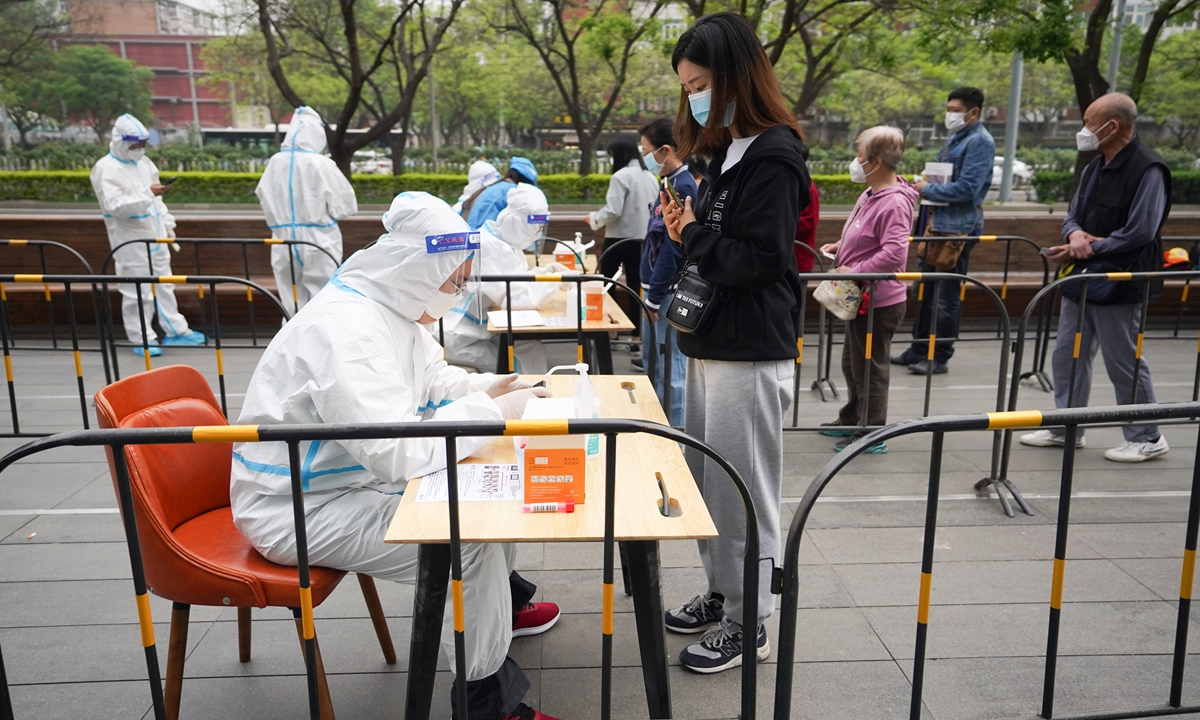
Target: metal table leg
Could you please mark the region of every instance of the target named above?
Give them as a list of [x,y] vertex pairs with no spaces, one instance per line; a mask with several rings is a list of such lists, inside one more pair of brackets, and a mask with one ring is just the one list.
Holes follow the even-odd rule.
[[624,553],[628,557],[638,635],[649,715],[653,719],[668,718],[672,716],[662,597],[661,592],[658,541],[622,541],[621,545]]
[[414,602],[405,713],[405,720],[429,720],[441,637],[441,631],[450,573],[451,553],[449,544],[423,544],[419,547],[417,580]]

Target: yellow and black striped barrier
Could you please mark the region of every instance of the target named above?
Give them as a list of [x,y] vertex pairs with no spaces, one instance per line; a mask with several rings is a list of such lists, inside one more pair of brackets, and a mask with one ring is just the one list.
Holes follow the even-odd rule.
[[85,284],[90,287],[100,341],[99,351],[104,359],[106,383],[121,379],[117,348],[117,329],[110,310],[108,284],[135,284],[139,301],[139,318],[142,334],[141,346],[145,370],[153,369],[150,348],[149,333],[142,310],[143,286],[159,284],[190,284],[209,288],[208,300],[212,322],[209,334],[212,344],[198,347],[211,347],[215,353],[222,411],[227,412],[227,398],[223,358],[223,338],[216,292],[216,285],[228,283],[246,285],[248,293],[252,288],[269,297],[285,319],[290,317],[289,311],[274,295],[250,281],[234,277],[179,275],[146,276],[15,274],[0,274],[0,347],[3,353],[12,425],[12,433],[0,433],[0,437],[40,436],[46,433],[22,433],[18,412],[16,382],[13,368],[11,326],[9,322],[9,300],[3,285],[61,285],[66,302],[68,322],[83,428],[90,428],[88,399],[85,388],[82,355],[86,348],[81,347],[76,317],[74,286]]
[[[810,484],[794,513],[785,544],[774,711],[774,720],[790,720],[796,655],[800,578],[800,548],[808,519],[824,490],[853,459],[877,443],[904,436],[930,434],[931,446],[922,555],[918,585],[917,628],[913,659],[910,720],[922,718],[927,633],[931,617],[933,563],[945,433],[1006,430],[1018,428],[1065,428],[1052,577],[1049,592],[1049,617],[1040,718],[1053,718],[1059,631],[1063,604],[1076,437],[1082,427],[1118,423],[1141,423],[1177,420],[1195,424],[1200,418],[1200,402],[1171,404],[1151,404],[1044,411],[1009,411],[925,418],[898,423],[871,432],[830,460]],[[1181,581],[1170,690],[1167,703],[1160,707],[1075,716],[1072,720],[1101,717],[1114,719],[1200,712],[1200,706],[1183,707],[1181,700],[1190,618],[1190,602],[1198,535],[1200,531],[1200,449],[1198,445],[1189,503],[1188,521],[1183,544]]]
[[[801,273],[800,278],[803,285],[826,280],[847,280],[860,282],[868,296],[872,295],[875,283],[889,280],[918,283],[918,288],[932,282],[936,292],[942,282],[959,283],[976,287],[987,296],[995,308],[999,318],[1000,334],[996,400],[995,409],[1001,412],[1005,407],[1009,362],[1010,322],[1006,307],[995,291],[981,280],[965,275],[937,272],[857,273]],[[871,361],[875,353],[874,303],[868,302],[864,335],[862,386],[858,389],[862,402],[859,424],[854,429],[858,432],[865,432],[879,427],[869,424]],[[818,339],[818,377],[813,383],[813,389],[818,390],[824,400],[824,388],[827,384],[836,393],[836,389],[828,375],[833,365],[831,353],[832,342],[824,323],[821,323],[821,334]],[[928,339],[922,417],[931,413],[933,361],[938,342],[953,342],[958,338],[940,338],[934,331]],[[1018,506],[1026,513],[1031,512],[1011,483],[996,487],[1003,511],[1011,517],[1014,513],[1006,492],[1011,493]],[[788,432],[829,431],[827,426],[798,426],[798,411],[794,410],[792,426],[783,428]],[[997,435],[993,442],[993,464],[989,478],[998,477],[1001,436]],[[794,378],[794,389],[798,391],[799,381]]]
[[[114,478],[133,571],[134,597],[156,719],[165,717],[164,700],[125,447],[133,446],[198,443],[283,442],[288,447],[293,513],[295,524],[300,605],[297,614],[304,643],[311,719],[320,718],[316,663],[316,640],[299,446],[300,442],[444,437],[446,457],[457,457],[458,438],[515,435],[603,434],[606,438],[604,545],[602,640],[601,718],[611,719],[612,640],[614,629],[613,575],[614,570],[616,470],[618,437],[623,434],[642,433],[668,439],[700,452],[719,466],[739,491],[746,517],[746,551],[744,565],[744,613],[757,617],[759,574],[758,520],[750,490],[736,469],[710,447],[678,430],[648,421],[623,419],[564,420],[511,420],[503,422],[424,422],[324,425],[242,425],[82,430],[34,440],[0,458],[0,474],[18,460],[58,447],[108,447],[112,449]],[[440,632],[427,632],[433,624],[440,625],[444,601],[429,601],[450,590],[456,655],[454,673],[459,678],[466,678],[465,621],[457,468],[453,463],[447,469],[449,533],[449,573],[429,571],[436,563],[427,565],[426,552],[440,552],[437,545],[421,545],[420,565],[407,702],[428,708],[433,689],[432,674],[436,668]],[[741,717],[755,717],[757,664],[755,644],[745,643],[742,672]],[[652,656],[663,667],[645,670],[666,682],[667,660],[661,634],[661,607],[653,617],[639,617],[638,626],[658,626],[657,639],[643,643],[657,646],[652,652],[643,646],[643,660]],[[647,678],[647,694],[651,717],[671,717],[669,689],[665,686],[652,688]],[[465,683],[456,683],[459,708],[467,708]],[[11,708],[0,707],[0,717],[11,717]],[[5,677],[0,657],[0,678]],[[0,704],[9,696],[1,693]]]
[[[204,275],[201,248],[233,245],[241,248],[243,271],[243,280],[251,282],[251,269],[248,251],[250,247],[288,246],[293,249],[300,246],[313,248],[327,256],[336,268],[341,262],[330,251],[311,241],[280,238],[214,238],[180,237],[176,238],[157,238],[130,240],[117,245],[107,254],[101,266],[101,272],[106,273],[117,252],[127,246],[142,244],[146,247],[148,267],[153,268],[153,245],[186,245],[193,248],[193,275]],[[252,346],[258,347],[257,323],[254,300],[254,291],[266,292],[256,285],[246,285],[246,296],[250,317]],[[295,252],[288,252],[293,307],[291,314],[298,310],[298,289]],[[204,300],[205,286],[197,285],[198,298]],[[281,301],[287,288],[277,287],[277,299]],[[201,302],[201,314],[207,311]]]
[[[1142,384],[1144,359],[1143,354],[1148,309],[1153,282],[1164,280],[1189,280],[1200,277],[1200,270],[1177,271],[1166,270],[1147,272],[1119,272],[1070,275],[1055,280],[1044,287],[1032,298],[1021,316],[1014,345],[1013,368],[1008,396],[1007,410],[1016,410],[1021,380],[1030,375],[1022,372],[1025,344],[1029,323],[1035,310],[1044,308],[1047,301],[1067,285],[1075,285],[1078,299],[1063,298],[1063,302],[1074,302],[1079,306],[1075,326],[1069,334],[1060,331],[1059,343],[1071,343],[1062,348],[1071,350],[1070,376],[1061,380],[1068,383],[1067,406],[1072,407],[1075,402],[1076,382],[1081,361],[1091,362],[1093,344],[1097,338],[1085,334],[1085,320],[1089,291],[1096,283],[1139,283],[1140,305],[1137,327],[1135,333],[1135,361],[1133,378],[1129,389],[1118,388],[1118,392],[1130,392],[1129,398],[1117,397],[1120,402],[1138,403]],[[994,467],[990,482],[1004,482],[1008,472],[1011,449],[1011,432],[1005,431],[998,468]],[[1200,340],[1198,340],[1196,364],[1192,390],[1192,401],[1200,400]],[[1043,346],[1039,318],[1039,341],[1034,348]]]

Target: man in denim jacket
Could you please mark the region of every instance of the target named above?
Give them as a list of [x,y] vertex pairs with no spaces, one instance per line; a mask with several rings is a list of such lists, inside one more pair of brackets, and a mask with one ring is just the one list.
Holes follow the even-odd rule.
[[[951,134],[939,153],[937,161],[954,165],[951,182],[941,184],[927,184],[922,180],[915,184],[923,199],[940,204],[923,208],[916,231],[920,234],[956,236],[977,236],[983,233],[982,204],[991,185],[995,155],[995,142],[981,121],[984,93],[977,88],[960,87],[949,94],[945,124]],[[937,375],[948,372],[947,364],[954,351],[953,343],[940,340],[957,337],[961,312],[960,283],[941,282],[936,303],[932,301],[932,286],[927,286],[925,298],[918,305],[918,313],[913,328],[914,341],[908,349],[891,359],[892,364],[905,365],[915,374],[925,374],[928,369],[928,337],[936,315],[936,344],[932,372]],[[955,266],[946,272],[966,275],[973,242],[967,242]],[[918,258],[917,269],[923,272],[940,272],[932,265]],[[931,210],[929,221],[924,210]]]

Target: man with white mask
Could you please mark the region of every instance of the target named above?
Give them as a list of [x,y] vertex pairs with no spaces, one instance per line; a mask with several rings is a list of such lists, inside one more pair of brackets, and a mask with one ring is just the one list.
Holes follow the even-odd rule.
[[[143,124],[130,114],[124,114],[114,123],[108,153],[92,168],[90,180],[102,211],[111,246],[115,248],[128,241],[175,237],[176,222],[161,197],[171,186],[161,183],[157,166],[144,154],[150,135]],[[133,353],[143,355],[143,324],[151,356],[163,354],[152,321],[157,314],[164,333],[162,345],[202,345],[206,339],[204,334],[190,330],[187,322],[178,311],[173,283],[141,287],[141,314],[137,286],[133,284],[118,284],[122,298],[122,316],[128,340],[135,345]],[[151,244],[148,252],[145,244],[135,243],[118,250],[114,256],[116,274],[130,276],[171,275],[170,252],[165,244]]]
[[[977,88],[959,87],[948,95],[944,123],[949,135],[937,156],[937,162],[953,165],[953,173],[948,182],[933,184],[920,180],[913,185],[923,197],[914,234],[922,236],[976,237],[983,233],[983,203],[991,186],[996,144],[982,121],[985,94]],[[937,298],[929,284],[921,291],[921,283],[914,283],[910,295],[917,305],[912,331],[913,341],[905,351],[890,360],[892,364],[904,365],[914,374],[945,374],[953,353],[961,316],[961,282],[944,281],[937,284]],[[976,240],[949,240],[932,242],[917,248],[917,270],[924,272],[949,272],[964,275],[969,271],[969,257]],[[935,336],[933,359],[929,360],[929,336]]]
[[453,209],[465,218],[469,216],[476,197],[487,187],[500,181],[501,177],[495,166],[485,160],[480,159],[471,165],[468,172],[468,182]]
[[[425,193],[404,193],[397,197],[383,218],[387,232],[372,246],[348,258],[324,289],[281,329],[265,351],[251,379],[239,424],[410,422],[519,419],[529,398],[546,394],[508,375],[470,374],[444,363],[441,348],[421,324],[435,321],[454,306],[470,274],[478,237],[446,203]],[[383,539],[408,480],[446,467],[445,444],[441,438],[306,442],[302,472],[310,562],[314,565],[367,574],[387,581],[416,583],[417,545],[384,544]],[[530,683],[507,653],[512,636],[545,632],[558,618],[557,605],[529,602],[536,588],[513,573],[516,547],[510,544],[463,544],[463,592],[466,622],[466,660],[469,715],[473,720],[554,720],[520,703]],[[236,443],[231,473],[231,504],[235,524],[256,549],[275,563],[297,564],[287,448],[279,443]],[[453,612],[446,608],[442,633],[443,648],[454,668]],[[491,443],[495,438],[460,438],[458,460]]]
[[[530,269],[523,251],[541,237],[549,220],[548,202],[542,191],[532,185],[520,183],[508,194],[508,204],[495,220],[486,221],[480,231],[481,250],[473,266],[475,276],[505,275],[572,274],[576,272],[554,261],[544,268]],[[447,360],[481,369],[496,367],[500,339],[487,331],[487,310],[506,307],[507,297],[504,283],[471,281],[463,299],[443,320]],[[510,284],[513,310],[535,309],[553,297],[559,288],[559,283],[515,283]],[[516,342],[516,371],[524,373],[545,373],[550,367],[544,347],[540,341]]]
[[280,151],[271,158],[255,190],[274,237],[312,242],[330,254],[308,245],[275,245],[271,251],[271,264],[280,299],[295,311],[301,308],[327,283],[343,258],[343,244],[338,222],[357,213],[357,204],[353,187],[331,159],[323,155],[327,142],[322,119],[315,110],[301,106],[295,111]]

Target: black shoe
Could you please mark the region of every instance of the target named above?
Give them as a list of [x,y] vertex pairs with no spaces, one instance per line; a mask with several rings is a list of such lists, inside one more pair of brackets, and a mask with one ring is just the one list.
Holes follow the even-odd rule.
[[644,372],[644,362],[642,358],[638,357],[630,360],[632,366],[638,370]]
[[820,433],[829,437],[848,437],[856,434],[856,429],[841,429],[843,426],[839,419],[828,423],[822,423]]
[[[912,373],[918,375],[925,375],[929,370],[930,361],[926,360],[922,360],[908,366],[908,370]],[[931,373],[935,375],[944,374],[948,373],[948,366],[944,363],[934,360],[932,363],[932,368]]]
[[921,361],[922,360],[922,356],[909,350],[906,350],[899,355],[890,357],[890,364],[908,366]]

